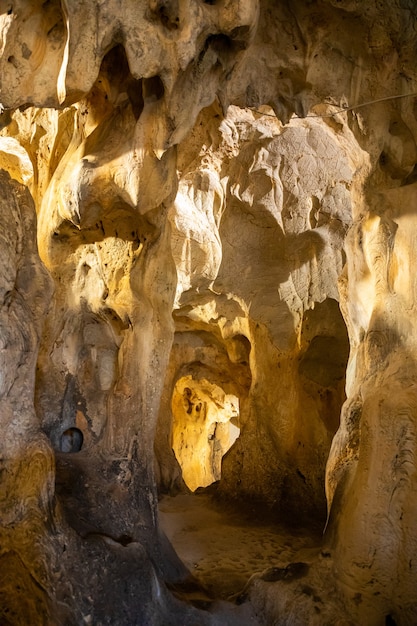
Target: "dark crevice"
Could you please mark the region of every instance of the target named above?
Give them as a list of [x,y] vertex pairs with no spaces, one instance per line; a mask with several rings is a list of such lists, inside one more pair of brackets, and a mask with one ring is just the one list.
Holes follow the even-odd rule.
[[74,427],[72,427],[67,429],[62,433],[60,441],[60,452],[70,453],[79,452],[82,447],[84,438],[81,429]]
[[101,106],[100,102],[105,101],[111,112],[114,107],[127,101],[136,120],[138,120],[143,110],[145,102],[149,103],[159,101],[164,97],[165,91],[162,79],[157,75],[148,78],[136,79],[132,76],[124,48],[120,43],[107,53],[103,60],[97,80],[87,99],[90,107]]
[[416,164],[411,172],[404,180],[401,185],[402,186],[410,185],[416,182],[417,182],[417,164]]
[[221,34],[214,34],[209,36],[206,40],[204,48],[206,50],[210,48],[220,54],[230,53],[233,48],[233,42],[230,37],[224,34],[220,33]]
[[102,206],[102,219],[96,222],[88,221],[89,222],[82,221],[81,228],[68,220],[64,220],[54,232],[53,235],[54,240],[59,242],[64,245],[68,245],[72,249],[76,249],[78,245],[83,245],[93,243],[99,243],[110,237],[115,237],[127,242],[131,242],[133,250],[138,250],[141,244],[145,245],[146,242],[153,241],[156,236],[155,227],[142,217],[137,215],[128,205],[119,205],[115,202],[110,210],[106,211]]
[[[126,94],[125,100],[128,100],[133,114],[136,120],[139,118],[143,110],[144,104],[142,89],[142,79],[135,79],[131,74],[125,50],[122,44],[117,44],[107,53],[103,59],[98,77],[96,83],[91,92],[89,100],[93,99],[95,91],[104,93],[103,97],[106,101],[110,100],[113,106],[124,100],[119,96]],[[110,93],[106,93],[106,89],[110,89]]]
[[164,28],[170,31],[178,30],[180,21],[179,18],[179,5],[178,0],[151,0],[150,7],[153,18],[160,22]]
[[222,33],[211,34],[206,39],[199,56],[199,62],[201,62],[209,49],[217,54],[217,61],[216,65],[220,66],[222,65],[227,66],[238,53],[246,48],[248,43],[248,30],[244,27],[239,27],[234,29],[229,35]]
[[97,531],[97,532],[91,531],[83,535],[81,535],[83,539],[88,539],[97,538],[102,539],[106,541],[110,540],[111,542],[120,544],[121,546],[126,547],[132,543],[135,543],[135,539],[129,535],[123,534],[118,537],[114,537],[108,534]]
[[138,120],[143,110],[144,104],[142,89],[142,79],[136,80],[131,76],[130,76],[127,82],[127,93],[131,106],[133,114],[136,120]]
[[230,32],[230,38],[234,41],[243,41],[247,39],[250,33],[250,26],[248,25],[244,25],[236,27]]
[[148,78],[144,78],[142,82],[142,90],[143,98],[144,102],[152,102],[157,101],[163,98],[164,94],[164,86],[162,80],[158,75]]

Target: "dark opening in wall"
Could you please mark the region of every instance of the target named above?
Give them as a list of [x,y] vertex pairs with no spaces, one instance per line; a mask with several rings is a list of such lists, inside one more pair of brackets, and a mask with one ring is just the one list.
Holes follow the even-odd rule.
[[142,79],[136,79],[132,76],[124,47],[120,43],[109,50],[103,59],[97,80],[86,100],[87,104],[87,109],[97,117],[98,114],[115,109],[124,102],[129,102],[133,113],[136,119],[138,119],[143,109],[144,104]]
[[158,75],[149,78],[143,79],[142,92],[144,101],[147,102],[157,101],[161,99],[164,95],[164,86],[162,80]]
[[81,430],[75,427],[72,427],[65,430],[62,434],[60,440],[60,452],[70,453],[79,452],[82,447],[84,438]]
[[154,19],[157,19],[168,31],[174,31],[178,29],[180,21],[179,16],[179,4],[178,0],[151,0],[150,5],[151,13]]
[[304,314],[301,338],[301,352],[298,369],[304,388],[311,397],[316,397],[320,405],[320,415],[328,430],[331,434],[335,433],[339,425],[341,408],[345,398],[345,389],[346,371],[349,354],[349,340],[346,326],[337,301],[329,298],[321,303],[317,303],[313,309],[309,310]]

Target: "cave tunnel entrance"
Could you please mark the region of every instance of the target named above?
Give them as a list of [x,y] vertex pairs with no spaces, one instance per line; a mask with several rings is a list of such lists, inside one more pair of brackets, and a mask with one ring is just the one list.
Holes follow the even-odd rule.
[[173,429],[172,436],[172,447],[182,471],[183,480],[191,491],[195,491],[198,487],[205,487],[219,480],[221,476],[221,465],[223,456],[231,447],[239,436],[240,432],[239,421],[239,400],[236,395],[225,392],[223,388],[211,382],[204,378],[196,379],[189,375],[181,378],[176,383],[172,398]]
[[302,322],[300,341],[300,352],[298,364],[298,374],[303,388],[306,395],[314,400],[321,420],[329,434],[329,446],[334,435],[339,427],[341,410],[346,397],[345,391],[346,375],[350,346],[347,328],[340,309],[339,302],[332,298],[327,298],[322,302],[316,303],[314,308],[307,310],[304,314]]
[[[240,432],[241,415],[238,396],[225,391],[216,377],[216,385],[211,377],[202,373],[194,378],[195,372],[180,377],[175,384],[171,399],[173,421],[172,430],[172,446],[182,472],[182,478],[193,494],[181,493],[174,496],[165,495],[159,502],[159,517],[161,526],[183,562],[201,586],[200,597],[228,599],[237,597],[253,575],[284,576],[286,571],[281,565],[302,560],[306,551],[316,550],[323,540],[323,526],[315,518],[301,527],[279,519],[275,511],[270,511],[248,498],[238,503],[220,495],[217,489],[212,490],[200,489],[226,476],[226,470],[221,474],[221,459],[239,437],[243,455],[247,454],[253,439],[245,437],[245,429]],[[317,465],[310,475],[308,462],[302,482],[294,469],[295,483],[309,484],[299,494],[301,499],[315,479],[323,491],[326,461],[334,434],[339,426],[341,409],[345,399],[346,370],[349,354],[349,340],[346,326],[337,299],[327,298],[305,312],[301,324],[297,367],[294,374],[299,380],[300,397],[309,397],[308,420],[316,420],[308,432],[307,437],[320,433],[316,449]],[[307,422],[300,420],[299,429],[305,429]],[[271,476],[264,474],[259,479],[267,482]],[[193,596],[184,594],[193,603]]]

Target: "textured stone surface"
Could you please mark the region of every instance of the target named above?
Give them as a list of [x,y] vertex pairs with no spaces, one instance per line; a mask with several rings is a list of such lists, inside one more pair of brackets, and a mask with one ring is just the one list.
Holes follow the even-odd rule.
[[[3,1],[0,16],[0,167],[0,326],[1,477],[0,602],[3,623],[232,624],[414,623],[417,605],[415,362],[414,283],[417,138],[416,99],[415,2],[338,0],[277,2],[185,0],[42,2]],[[204,611],[177,600],[165,586],[183,584],[187,574],[158,528],[157,491],[173,493],[215,482],[220,499],[264,506],[281,522],[327,526],[323,542],[302,566],[281,563],[251,580],[241,597],[245,608],[219,604]],[[239,428],[239,437],[229,450],[233,428]],[[76,446],[70,438],[83,433]]]

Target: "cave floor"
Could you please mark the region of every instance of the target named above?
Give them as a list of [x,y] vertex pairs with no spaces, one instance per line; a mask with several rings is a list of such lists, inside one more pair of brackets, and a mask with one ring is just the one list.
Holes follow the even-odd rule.
[[173,497],[163,496],[159,504],[160,525],[182,561],[207,592],[209,598],[232,599],[240,593],[253,575],[272,567],[285,567],[291,562],[309,560],[317,554],[321,541],[321,534],[317,529],[297,530],[289,530],[287,526],[274,523],[272,519],[262,518],[262,514],[249,508],[245,511],[241,509],[226,508],[209,494],[204,492],[193,494],[183,494]]

